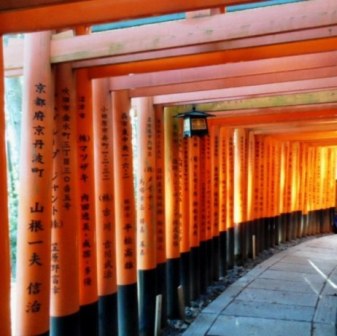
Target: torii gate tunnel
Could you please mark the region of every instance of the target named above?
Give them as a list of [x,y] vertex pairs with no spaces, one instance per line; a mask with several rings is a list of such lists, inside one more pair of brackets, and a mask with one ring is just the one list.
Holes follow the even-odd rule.
[[[178,1],[124,0],[116,3],[105,0],[64,1],[60,0],[23,0],[4,4],[0,0],[0,34],[24,33],[24,38],[12,38],[7,46],[0,45],[0,77],[23,76],[23,85],[17,259],[14,304],[11,308],[11,273],[8,207],[5,125],[4,80],[0,81],[0,183],[1,239],[0,336],[51,335],[57,336],[74,335],[154,335],[167,319],[181,319],[181,292],[187,307],[201,295],[213,281],[225,276],[228,270],[281,243],[310,235],[332,232],[336,205],[337,135],[336,27],[337,15],[335,0],[281,1],[214,0]],[[193,106],[214,116],[208,120],[209,135],[183,138],[183,122],[176,115],[191,110]],[[179,14],[179,20],[106,31],[91,32],[93,24],[148,17],[154,15]],[[238,5],[250,3],[256,7],[252,10]]]

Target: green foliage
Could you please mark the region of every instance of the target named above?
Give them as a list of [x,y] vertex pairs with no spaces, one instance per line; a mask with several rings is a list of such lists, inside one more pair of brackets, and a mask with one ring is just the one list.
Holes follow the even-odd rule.
[[13,277],[15,277],[16,261],[17,224],[18,222],[18,194],[19,172],[19,164],[20,134],[21,126],[22,104],[22,83],[21,78],[6,78],[5,83],[5,101],[6,123],[6,136],[7,152],[8,174],[9,213],[11,254],[12,266],[12,271]]

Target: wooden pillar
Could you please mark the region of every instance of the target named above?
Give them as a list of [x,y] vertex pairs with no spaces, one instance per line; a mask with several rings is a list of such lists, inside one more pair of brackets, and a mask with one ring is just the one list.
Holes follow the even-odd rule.
[[199,246],[200,252],[200,292],[205,293],[207,289],[208,283],[208,265],[209,261],[207,257],[207,194],[207,181],[205,159],[206,161],[206,144],[208,136],[203,136],[200,140],[200,169],[199,167],[200,175],[200,205],[199,209],[200,213],[200,248]]
[[234,134],[234,217],[235,239],[235,254],[238,264],[242,264],[242,263],[246,258],[246,241],[245,237],[246,231],[245,223],[246,217],[246,203],[245,199],[246,193],[245,191],[247,179],[246,181],[245,156],[245,133],[244,129],[235,129]]
[[50,310],[51,318],[51,335],[60,336],[68,334],[75,335],[80,335],[79,316],[79,253],[78,249],[79,241],[79,207],[78,196],[77,151],[75,146],[76,140],[75,93],[73,75],[70,64],[63,64],[56,67],[55,80],[55,111],[54,152],[53,159],[54,169],[52,181],[52,225],[51,258],[51,306]]
[[20,178],[18,232],[17,271],[17,283],[16,287],[17,295],[15,335],[49,335],[50,264],[51,210],[52,155],[53,115],[53,88],[51,70],[49,61],[51,32],[25,34],[23,115],[22,120]]
[[179,259],[180,255],[179,246],[179,193],[178,164],[179,160],[178,153],[178,137],[182,135],[179,133],[178,120],[173,117],[171,109],[164,109],[164,123],[165,127],[164,131],[165,137],[165,206],[166,247],[167,265],[167,317],[173,319],[180,317],[179,310],[177,289],[180,284],[180,270]]
[[156,181],[156,198],[157,202],[156,211],[156,224],[157,246],[156,258],[157,262],[157,278],[156,283],[157,287],[156,292],[157,295],[162,295],[162,323],[166,322],[166,258],[165,225],[165,194],[164,171],[164,127],[163,108],[160,106],[155,106],[155,115],[156,161],[155,165],[156,167],[156,173],[155,177]]
[[212,212],[211,217],[212,239],[212,274],[213,280],[218,280],[219,276],[219,212],[219,126],[212,126],[210,134],[211,152],[211,186],[212,190],[211,195],[211,206]]
[[227,178],[227,167],[228,159],[227,161],[228,149],[228,136],[229,132],[228,128],[221,127],[220,132],[220,140],[219,147],[220,145],[219,153],[220,151],[219,158],[220,162],[219,163],[219,267],[220,277],[224,277],[227,272],[227,222],[226,220],[228,208],[227,203],[227,183],[229,182]]
[[226,171],[227,179],[227,191],[226,195],[227,209],[226,223],[227,229],[227,265],[229,269],[234,267],[234,262],[234,151],[233,134],[234,130],[230,128],[228,136],[228,144],[227,167],[227,173]]
[[108,335],[117,335],[117,295],[116,272],[116,259],[115,252],[116,248],[115,233],[114,185],[113,162],[112,116],[111,95],[109,89],[109,79],[97,79],[92,81],[93,95],[93,117],[95,148],[94,156],[95,176],[96,214],[97,257],[97,270],[98,292],[99,335],[103,336]]
[[138,279],[139,307],[139,335],[153,335],[154,331],[156,290],[156,267],[157,263],[156,256],[157,247],[156,242],[156,183],[155,179],[156,173],[156,159],[155,155],[156,151],[155,130],[155,117],[153,101],[150,97],[134,99],[134,104],[137,112],[138,128],[137,136],[138,140],[137,161],[137,200],[137,257]]
[[199,247],[200,243],[200,137],[194,136],[188,139],[188,164],[189,186],[189,193],[188,197],[189,201],[189,238],[191,250],[190,253],[190,264],[191,286],[191,299],[196,300],[200,294],[200,251]]
[[[189,139],[181,136],[179,139],[179,192],[180,222],[180,274],[181,282],[184,292],[185,306],[190,305],[191,297],[191,285],[192,283],[190,263],[191,254],[189,228],[190,212],[189,205],[190,207],[189,189],[189,174],[188,147]],[[180,123],[180,134],[183,134],[183,123]]]
[[115,182],[114,186],[115,198],[116,243],[117,286],[118,306],[118,334],[121,336],[133,336],[138,334],[137,282],[136,247],[136,227],[135,208],[132,151],[132,138],[130,118],[130,100],[126,91],[112,92],[113,116],[113,128],[114,144],[113,148],[114,158],[114,174]]
[[91,82],[88,77],[86,69],[77,70],[77,120],[78,134],[77,138],[78,150],[79,184],[80,214],[80,301],[81,334],[86,335],[98,335],[98,308],[97,285],[97,268],[96,243],[95,195],[94,164],[93,118],[92,103],[92,91]]
[[5,122],[4,99],[4,78],[3,55],[2,44],[3,46],[3,40],[1,35],[0,40],[0,160],[1,164],[0,175],[0,210],[1,214],[0,231],[1,242],[0,249],[1,261],[0,276],[1,280],[0,293],[1,300],[0,309],[1,331],[4,336],[11,336],[10,296],[10,264],[9,231],[8,208],[7,179],[7,167],[5,133]]
[[212,208],[211,206],[212,202],[211,195],[212,191],[211,168],[211,145],[210,136],[204,137],[205,145],[205,158],[204,162],[205,178],[205,227],[206,252],[207,260],[207,284],[210,284],[213,280],[212,263],[208,261],[212,258]]

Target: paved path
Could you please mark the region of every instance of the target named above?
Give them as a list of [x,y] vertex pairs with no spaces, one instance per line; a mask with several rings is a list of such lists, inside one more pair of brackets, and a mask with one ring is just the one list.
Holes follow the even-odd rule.
[[319,238],[315,238],[276,254],[256,267],[229,287],[220,296],[204,309],[183,335],[188,336],[206,335],[211,336],[330,336],[336,336],[337,290],[337,235],[329,235]]

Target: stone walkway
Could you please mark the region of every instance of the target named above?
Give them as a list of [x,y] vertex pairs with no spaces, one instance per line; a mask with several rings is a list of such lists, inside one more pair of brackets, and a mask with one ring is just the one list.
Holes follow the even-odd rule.
[[215,300],[204,309],[183,335],[188,336],[208,335],[213,336],[336,336],[337,290],[337,235],[330,235],[319,238],[315,238],[276,254],[256,267],[229,287]]

